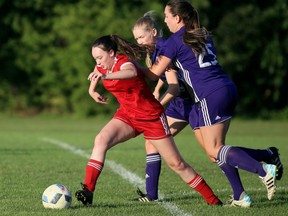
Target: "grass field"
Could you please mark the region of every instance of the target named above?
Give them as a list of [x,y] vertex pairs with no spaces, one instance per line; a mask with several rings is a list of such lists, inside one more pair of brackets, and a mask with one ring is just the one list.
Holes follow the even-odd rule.
[[[94,198],[93,207],[85,208],[74,199],[71,208],[62,210],[53,210],[45,209],[42,205],[41,196],[46,187],[55,183],[61,183],[65,185],[74,193],[80,186],[85,174],[85,169],[92,147],[95,135],[109,118],[79,119],[64,117],[32,117],[28,118],[20,117],[6,117],[2,115],[0,119],[0,135],[1,139],[0,146],[0,215],[98,215],[134,215],[144,216],[151,215],[164,216],[171,215],[183,216],[196,215],[243,215],[247,216],[252,215],[270,216],[277,215],[287,215],[288,203],[288,188],[287,184],[288,174],[284,171],[284,175],[277,185],[277,191],[272,201],[267,201],[266,190],[260,181],[257,175],[241,171],[240,173],[243,184],[253,201],[253,207],[246,209],[208,206],[201,197],[190,188],[163,163],[159,189],[164,202],[150,203],[139,203],[131,200],[137,197],[136,188],[144,189],[145,152],[142,135],[136,138],[115,147],[108,152],[106,164],[98,182]],[[288,163],[288,122],[277,122],[247,121],[233,120],[227,138],[227,144],[256,148],[265,148],[273,145],[280,149],[281,159],[286,168]],[[185,159],[204,177],[222,201],[226,201],[232,193],[231,189],[225,176],[215,164],[210,163],[202,149],[196,142],[189,127],[175,138],[180,151]]]

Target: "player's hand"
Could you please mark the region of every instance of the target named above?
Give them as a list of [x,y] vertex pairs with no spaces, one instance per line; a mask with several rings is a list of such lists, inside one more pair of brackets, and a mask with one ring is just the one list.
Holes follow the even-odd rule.
[[160,97],[160,92],[158,91],[154,91],[153,94],[155,98],[159,101]]
[[98,103],[104,104],[108,104],[108,98],[106,97],[101,96],[100,94],[94,91],[93,92],[89,92],[90,96]]
[[92,81],[98,78],[102,78],[100,79],[104,78],[104,74],[100,73],[97,69],[96,71],[91,72],[88,77],[88,80]]

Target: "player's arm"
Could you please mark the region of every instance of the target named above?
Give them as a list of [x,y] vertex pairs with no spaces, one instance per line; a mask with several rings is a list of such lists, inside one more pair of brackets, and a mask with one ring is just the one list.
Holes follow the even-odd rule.
[[168,102],[174,98],[179,95],[179,86],[177,76],[177,71],[175,70],[169,69],[171,70],[166,71],[165,74],[168,85],[168,87],[164,94],[161,97],[159,101],[163,105],[167,104]]
[[161,75],[162,74],[166,71],[167,67],[171,64],[172,60],[165,56],[159,56],[157,59],[157,60],[151,67],[144,69],[144,73],[147,78],[153,81],[155,81],[159,79]]
[[[89,95],[98,103],[104,104],[108,104],[107,102],[107,98],[102,96],[97,92],[95,91],[98,84],[101,78],[100,73],[101,75],[101,73],[94,69],[94,70],[89,76],[88,79],[90,80],[90,85],[88,91]],[[97,76],[93,78],[89,79],[90,76],[91,75],[92,78],[92,76],[91,74],[92,74]],[[96,74],[100,75],[98,77]]]
[[93,72],[89,74],[88,79],[89,81],[93,80],[98,77],[99,77],[104,80],[115,80],[128,79],[133,78],[137,76],[137,70],[133,63],[131,62],[125,62],[120,68],[120,70],[112,73],[109,73],[103,74],[98,71],[96,65]]
[[163,86],[164,86],[164,82],[160,79],[159,79],[154,89],[154,90],[153,94],[155,98],[159,101],[160,99],[160,92]]
[[104,75],[102,75],[102,79],[109,80],[115,80],[128,79],[133,78],[137,76],[137,70],[133,63],[131,63],[129,62],[122,65],[119,71],[111,73],[108,73]]

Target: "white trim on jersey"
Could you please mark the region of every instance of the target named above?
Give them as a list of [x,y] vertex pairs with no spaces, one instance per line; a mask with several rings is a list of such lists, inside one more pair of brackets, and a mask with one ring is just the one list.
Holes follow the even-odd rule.
[[205,126],[211,126],[211,122],[209,114],[208,108],[205,97],[204,99],[200,101],[201,109],[203,116]]
[[166,135],[171,134],[169,126],[167,120],[166,116],[163,112],[160,117],[160,119],[165,130]]
[[123,63],[120,67],[120,71],[122,68],[122,67],[128,64],[130,64],[134,66],[135,68],[135,65],[131,62],[127,62]]
[[184,81],[191,87],[194,93],[195,98],[195,102],[198,102],[199,100],[199,99],[195,91],[194,90],[189,74],[189,71],[185,69],[184,69],[182,65],[178,59],[175,60],[175,64],[183,73]]

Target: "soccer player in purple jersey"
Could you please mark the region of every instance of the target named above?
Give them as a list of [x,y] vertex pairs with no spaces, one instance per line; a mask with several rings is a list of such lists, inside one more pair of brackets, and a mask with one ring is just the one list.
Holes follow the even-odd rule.
[[[163,74],[162,74],[154,90],[153,94],[158,101],[164,106],[167,105],[165,112],[166,114],[171,133],[175,135],[185,128],[190,121],[189,114],[194,103],[194,100],[189,92],[189,88],[192,90],[183,80],[179,75],[181,75],[171,68]],[[147,51],[146,65],[151,66],[156,60],[165,41],[161,36],[161,32],[156,23],[153,12],[152,11],[147,13],[142,17],[138,19],[132,29],[133,35],[138,44],[146,46],[148,50]],[[147,194],[144,194],[139,188],[137,191],[139,195],[138,201],[145,202],[153,201],[158,199],[158,185],[161,168],[161,157],[158,152],[148,140],[145,141],[146,153],[146,190]],[[164,84],[168,85],[166,90],[161,96],[160,91]]]
[[[178,71],[185,80],[186,83],[193,89],[195,100],[195,104],[192,109],[192,125],[195,135],[206,152],[211,161],[216,162],[228,179],[234,192],[233,198],[230,203],[231,206],[248,207],[251,205],[251,199],[244,189],[239,176],[238,168],[257,174],[258,174],[264,185],[266,186],[268,199],[271,200],[274,195],[276,188],[276,174],[278,169],[278,179],[282,177],[283,168],[276,148],[271,148],[267,150],[255,150],[236,147],[225,145],[225,139],[237,101],[237,90],[235,85],[222,69],[216,58],[215,49],[213,42],[207,30],[200,26],[197,12],[190,3],[184,0],[172,0],[165,6],[165,22],[170,30],[173,34],[167,39],[156,62],[146,71],[146,75],[153,80],[158,79],[161,75],[172,62],[178,67]],[[263,164],[260,161],[269,161]]]

